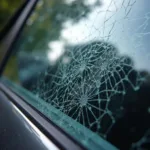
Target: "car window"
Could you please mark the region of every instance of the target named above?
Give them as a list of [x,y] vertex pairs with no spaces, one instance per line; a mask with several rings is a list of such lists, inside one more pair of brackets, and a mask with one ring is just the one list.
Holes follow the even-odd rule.
[[27,101],[52,120],[58,125],[89,149],[99,149],[101,145],[105,149],[137,149],[148,148],[150,145],[149,141],[150,131],[150,74],[150,53],[149,49],[150,31],[150,11],[149,13],[150,3],[148,0],[106,0],[39,0],[39,1],[34,11],[27,21],[22,33],[13,49],[13,53],[8,62],[4,72],[3,76],[15,83],[15,87],[21,93],[32,95],[36,99],[33,101]]

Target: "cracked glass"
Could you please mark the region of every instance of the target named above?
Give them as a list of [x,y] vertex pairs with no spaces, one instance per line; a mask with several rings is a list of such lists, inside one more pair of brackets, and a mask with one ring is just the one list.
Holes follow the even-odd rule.
[[18,92],[36,99],[27,101],[47,116],[59,126],[78,140],[89,149],[118,149],[127,150],[148,149],[150,146],[150,91],[150,66],[150,52],[149,48],[150,32],[150,2],[146,0],[56,0],[40,0],[37,5],[34,11],[27,21],[22,33],[13,49],[14,49],[12,56],[11,56],[3,74],[7,78],[16,83],[12,85]]

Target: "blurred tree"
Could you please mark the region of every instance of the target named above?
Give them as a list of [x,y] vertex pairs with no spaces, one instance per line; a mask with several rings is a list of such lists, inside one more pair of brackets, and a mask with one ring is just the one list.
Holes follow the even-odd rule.
[[59,40],[60,35],[63,28],[64,23],[67,21],[74,23],[78,22],[83,18],[87,17],[88,15],[96,6],[101,5],[101,2],[98,0],[94,3],[91,5],[87,4],[87,0],[73,0],[75,1],[67,0],[40,0],[35,10],[27,22],[27,26],[25,28],[24,32],[21,37],[21,42],[17,42],[21,44],[16,46],[20,49],[27,51],[38,51],[42,52],[48,49],[48,43],[52,41]]
[[[37,4],[35,9],[32,14],[27,21],[24,29],[23,32],[14,49],[15,49],[14,53],[10,59],[7,66],[6,66],[4,74],[9,77],[14,81],[18,82],[18,72],[20,71],[18,68],[18,64],[23,62],[24,61],[25,61],[27,66],[31,66],[26,62],[27,61],[22,59],[20,63],[16,61],[21,59],[16,59],[16,57],[21,57],[17,54],[17,51],[25,52],[27,56],[32,56],[32,51],[35,55],[39,55],[41,59],[42,58],[46,59],[47,52],[48,48],[48,43],[52,41],[59,40],[60,35],[63,28],[64,22],[69,21],[73,23],[77,23],[78,22],[83,18],[87,17],[90,12],[97,6],[101,4],[99,0],[96,0],[95,3],[89,5],[86,0],[39,0],[38,4]],[[16,0],[16,2],[18,1],[20,0]],[[31,60],[35,61],[34,59]]]

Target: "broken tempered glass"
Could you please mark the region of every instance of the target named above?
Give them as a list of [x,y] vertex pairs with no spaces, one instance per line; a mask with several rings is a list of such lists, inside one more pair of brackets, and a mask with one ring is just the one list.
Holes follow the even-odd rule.
[[[77,124],[69,123],[70,128],[75,126],[76,134],[81,131],[77,125],[78,123],[84,126],[83,131],[84,136],[82,142],[86,145],[90,141],[88,129],[107,140],[120,149],[129,149],[148,148],[150,144],[148,138],[150,123],[150,96],[149,92],[150,88],[149,75],[150,69],[149,65],[150,61],[149,42],[150,36],[150,14],[149,10],[150,2],[146,0],[62,0],[40,0],[35,10],[28,20],[23,32],[14,49],[14,53],[11,58],[5,70],[4,75],[15,81],[36,95],[35,96],[40,99],[41,108],[37,109],[44,111],[41,100],[46,102],[51,110],[52,106],[64,115],[56,121],[62,127],[65,118],[68,116],[74,120]],[[10,63],[16,71],[11,72]],[[68,127],[68,132],[72,131]],[[143,137],[146,142],[143,142]]]

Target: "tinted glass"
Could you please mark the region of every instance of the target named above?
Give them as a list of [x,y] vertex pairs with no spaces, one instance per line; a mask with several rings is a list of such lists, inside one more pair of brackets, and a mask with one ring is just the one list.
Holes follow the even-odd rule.
[[[96,145],[95,149],[100,149],[99,144],[107,149],[111,149],[106,141],[112,142],[111,150],[116,147],[120,149],[147,149],[150,145],[149,141],[150,131],[150,66],[150,52],[149,48],[150,32],[150,2],[147,0],[63,0],[40,0],[35,10],[28,20],[22,34],[14,48],[14,52],[9,61],[4,72],[5,76],[15,83],[33,94],[36,99],[33,105],[70,134],[90,149],[94,149],[90,145]],[[38,101],[38,105],[34,104]]]

